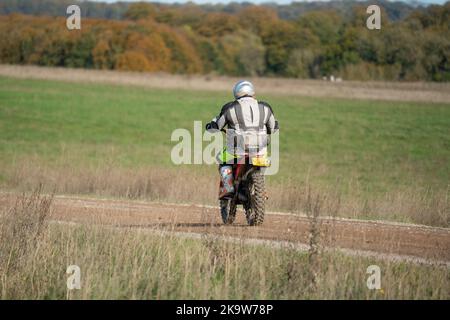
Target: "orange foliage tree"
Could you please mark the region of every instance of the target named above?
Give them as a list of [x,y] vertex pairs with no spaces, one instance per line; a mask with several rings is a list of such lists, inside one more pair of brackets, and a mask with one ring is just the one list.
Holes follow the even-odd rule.
[[281,19],[275,10],[266,6],[246,5],[227,12],[191,4],[170,6],[140,2],[129,5],[121,20],[83,18],[81,30],[66,30],[65,17],[31,16],[16,14],[0,15],[0,63],[31,64],[84,68],[111,69],[189,74],[214,72],[220,74],[247,76],[268,75],[317,78],[332,74],[350,79],[426,80],[450,81],[450,30],[449,25],[450,3],[416,10],[402,20],[393,22],[383,17],[383,29],[378,32],[368,31],[364,24],[367,16],[364,6],[356,5],[345,15],[338,11],[328,10],[309,11],[291,20]]

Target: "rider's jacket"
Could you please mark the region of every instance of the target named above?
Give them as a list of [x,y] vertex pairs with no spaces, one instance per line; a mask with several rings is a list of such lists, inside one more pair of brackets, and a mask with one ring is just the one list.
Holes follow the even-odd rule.
[[[239,150],[247,144],[258,146],[258,153],[264,152],[268,142],[267,135],[278,131],[278,122],[275,118],[271,107],[267,102],[259,101],[249,96],[245,96],[234,101],[228,103],[223,106],[220,114],[211,121],[206,127],[207,131],[221,130],[226,126],[228,127],[227,134],[227,147],[230,152],[233,148],[235,154],[239,154]],[[236,147],[236,141],[238,141],[238,147]]]
[[218,117],[214,118],[211,123],[212,127],[206,129],[211,129],[222,130],[227,124],[229,129],[235,130],[241,132],[262,132],[270,134],[278,130],[278,123],[275,119],[271,106],[267,103],[262,101],[258,101],[252,97],[246,96],[224,105]]

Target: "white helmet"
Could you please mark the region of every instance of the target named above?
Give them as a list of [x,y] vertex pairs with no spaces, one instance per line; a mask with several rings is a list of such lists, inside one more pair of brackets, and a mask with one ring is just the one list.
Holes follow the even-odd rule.
[[233,92],[235,99],[238,99],[245,96],[252,96],[252,98],[255,94],[254,87],[252,83],[248,81],[244,80],[236,83],[233,89]]

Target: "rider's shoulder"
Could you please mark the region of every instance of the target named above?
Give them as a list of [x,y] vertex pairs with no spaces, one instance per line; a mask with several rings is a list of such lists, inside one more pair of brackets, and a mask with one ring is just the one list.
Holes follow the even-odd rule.
[[262,105],[263,106],[268,107],[271,111],[273,113],[272,107],[271,106],[268,102],[264,101],[258,100],[258,103]]
[[235,106],[237,102],[236,99],[235,101],[231,101],[226,103],[227,104],[224,104],[222,108],[221,113],[224,113]]
[[259,103],[265,106],[270,107],[271,107],[269,103],[265,101],[259,100],[258,99],[258,103]]

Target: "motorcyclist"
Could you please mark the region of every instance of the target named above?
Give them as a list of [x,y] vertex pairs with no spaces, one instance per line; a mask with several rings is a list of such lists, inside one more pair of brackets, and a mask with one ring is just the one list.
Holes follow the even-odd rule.
[[[227,125],[227,146],[218,154],[219,170],[221,178],[221,186],[219,194],[219,199],[227,199],[234,193],[232,163],[240,156],[236,151],[228,142],[231,136],[241,135],[253,137],[262,136],[266,137],[278,130],[278,122],[275,118],[271,106],[265,102],[256,100],[254,87],[252,83],[244,80],[236,83],[233,89],[234,101],[228,103],[223,106],[219,115],[206,125],[206,130],[210,132],[216,132],[223,129]],[[261,152],[267,152],[264,145]],[[234,132],[229,135],[229,131]]]

